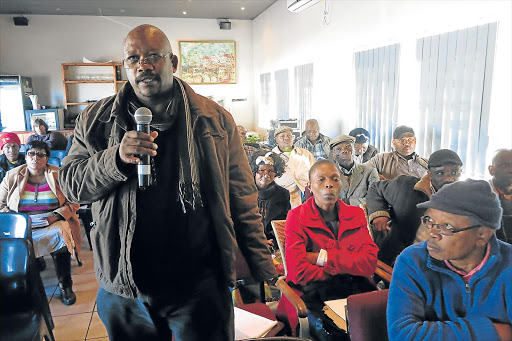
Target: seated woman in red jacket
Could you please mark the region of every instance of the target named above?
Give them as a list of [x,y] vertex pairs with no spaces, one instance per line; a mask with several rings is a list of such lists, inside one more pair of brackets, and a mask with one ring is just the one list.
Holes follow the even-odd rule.
[[348,336],[333,323],[323,312],[324,301],[342,298],[358,293],[375,290],[375,286],[370,283],[367,277],[372,275],[376,269],[378,249],[368,233],[366,218],[362,209],[344,204],[339,198],[341,189],[340,172],[335,164],[327,160],[319,160],[311,168],[309,174],[309,186],[314,196],[288,213],[285,230],[286,239],[285,243],[287,270],[287,282],[303,293],[302,297],[309,311],[308,316],[311,335],[318,340],[349,340]]

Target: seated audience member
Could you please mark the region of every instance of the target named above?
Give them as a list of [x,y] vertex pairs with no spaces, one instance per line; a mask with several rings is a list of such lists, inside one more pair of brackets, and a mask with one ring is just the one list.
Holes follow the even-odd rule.
[[355,137],[355,161],[360,164],[364,163],[370,160],[371,158],[379,153],[378,149],[372,145],[369,144],[370,136],[369,132],[365,129],[361,128],[357,128],[350,131],[349,135]]
[[[71,266],[70,259],[75,249],[80,250],[81,242],[80,224],[76,215],[79,205],[68,203],[58,183],[58,168],[48,164],[50,149],[48,145],[41,141],[34,140],[26,144],[27,148],[26,155],[26,164],[9,171],[0,185],[0,212],[18,212],[28,214],[32,221],[32,238],[36,257],[41,257],[50,254],[54,260],[60,291],[60,298],[63,304],[70,305],[75,304],[76,296],[72,289]],[[35,225],[38,221],[41,225]]]
[[65,150],[67,146],[67,140],[65,136],[59,133],[49,131],[47,123],[42,119],[36,119],[33,124],[33,127],[36,134],[32,135],[27,139],[27,143],[36,140],[41,141],[47,143],[51,150]]
[[258,144],[254,143],[246,143],[247,137],[247,129],[241,125],[237,125],[237,130],[240,136],[244,149],[245,153],[249,159],[253,153],[260,149]]
[[427,201],[433,193],[439,190],[445,185],[457,181],[461,176],[462,162],[456,153],[447,149],[441,149],[431,154],[428,173],[420,179],[416,177],[402,175],[392,180],[384,180],[371,185],[366,198],[369,219],[373,227],[374,238],[379,248],[378,259],[391,266],[399,253],[405,248],[413,243],[424,240],[428,237],[422,229],[418,229],[421,224],[420,217],[424,214],[424,210],[417,208],[417,204]]
[[378,154],[365,163],[366,164],[375,168],[383,180],[384,179],[390,180],[400,175],[408,175],[418,177],[422,177],[427,173],[428,165],[428,160],[421,157],[415,153],[416,139],[414,131],[411,127],[403,126],[399,126],[394,130],[392,143],[395,150],[392,152]]
[[397,258],[390,287],[387,309],[387,319],[389,340],[512,340],[512,246],[495,238],[495,232],[500,226],[502,210],[498,199],[487,182],[469,179],[445,186],[431,197],[429,201],[417,205],[421,209],[428,209],[421,220],[429,234],[427,241],[409,247]]
[[178,62],[178,57],[174,54],[173,54],[171,59],[172,65],[173,73],[176,73],[177,72]]
[[378,249],[369,234],[365,215],[361,208],[347,205],[339,199],[341,190],[340,169],[330,160],[320,160],[311,167],[309,186],[314,195],[303,204],[291,210],[288,215],[285,228],[286,244],[287,281],[292,281],[291,285],[303,293],[302,297],[309,311],[308,316],[311,334],[316,340],[349,340],[348,336],[336,327],[330,319],[323,313],[324,301],[346,297],[352,294],[375,290],[366,277],[372,275],[376,269]]
[[295,146],[301,148],[308,150],[313,155],[316,160],[321,159],[327,159],[330,152],[329,145],[331,138],[320,133],[319,130],[319,125],[317,119],[311,119],[306,121],[305,127],[305,131],[303,135],[300,139],[295,142]]
[[492,176],[490,183],[492,188],[498,196],[503,212],[501,227],[503,227],[497,231],[497,237],[512,244],[512,149],[499,149],[495,154],[492,160],[492,165],[488,167],[489,172]]
[[250,164],[258,191],[258,202],[259,212],[261,215],[265,234],[270,244],[274,247],[273,243],[275,239],[275,236],[271,224],[271,220],[285,220],[290,207],[290,196],[289,191],[280,186],[275,183],[274,179],[281,176],[284,172],[284,163],[278,155],[271,152],[259,151],[251,155]]
[[274,180],[276,183],[290,192],[290,202],[292,208],[296,207],[302,203],[302,196],[308,181],[308,173],[311,167],[316,161],[312,154],[308,151],[299,147],[293,146],[293,141],[292,128],[286,126],[282,126],[275,130],[274,136],[276,137],[277,146],[272,149],[273,152],[280,155],[281,159],[285,162],[285,173],[280,177]]
[[0,157],[0,181],[6,176],[6,172],[25,163],[25,156],[19,152],[20,146],[21,145],[19,137],[14,133],[2,133],[0,136],[0,148],[3,153]]
[[330,144],[332,158],[340,168],[341,172],[341,193],[340,197],[345,204],[357,206],[366,202],[366,197],[368,189],[371,183],[381,180],[375,168],[369,166],[358,164],[354,161],[354,144],[355,138],[347,135],[339,135],[332,140]]

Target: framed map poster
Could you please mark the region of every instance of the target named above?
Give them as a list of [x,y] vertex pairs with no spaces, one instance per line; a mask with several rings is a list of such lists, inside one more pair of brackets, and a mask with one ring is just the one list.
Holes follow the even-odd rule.
[[186,82],[190,84],[236,84],[236,45],[235,41],[179,41],[180,52],[181,78]]

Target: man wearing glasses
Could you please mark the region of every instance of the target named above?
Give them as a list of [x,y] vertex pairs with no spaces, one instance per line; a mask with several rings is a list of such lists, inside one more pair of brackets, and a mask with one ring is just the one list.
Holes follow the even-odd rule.
[[456,153],[447,149],[442,149],[435,152],[430,156],[429,169],[426,175],[421,178],[410,176],[402,175],[392,180],[386,180],[374,183],[370,186],[366,198],[369,222],[371,222],[375,241],[379,248],[378,259],[391,266],[399,253],[405,248],[415,242],[423,241],[428,237],[420,225],[420,218],[425,210],[417,209],[416,204],[429,200],[430,196],[447,184],[458,181],[462,170],[462,162]]
[[403,126],[398,126],[393,133],[393,140],[392,142],[394,150],[393,152],[382,153],[376,155],[367,162],[365,164],[375,168],[383,180],[384,179],[390,180],[400,175],[408,175],[418,177],[422,177],[427,173],[428,165],[428,160],[415,153],[416,139],[414,131],[411,127]]
[[[73,143],[59,174],[59,180],[67,197],[74,202],[91,203],[95,226],[91,231],[96,276],[100,286],[97,297],[99,315],[107,330],[110,340],[171,340],[173,334],[176,340],[230,340],[234,338],[233,309],[229,286],[234,284],[235,249],[237,244],[248,263],[255,281],[261,281],[276,276],[257,206],[257,190],[232,116],[216,103],[196,94],[188,84],[173,76],[172,51],[169,40],[159,28],[142,24],[129,32],[124,43],[124,66],[129,81],[117,95],[101,100],[85,109],[77,121]],[[137,188],[137,164],[141,155],[151,155],[151,184],[146,188]],[[150,135],[135,130],[134,112],[141,107],[149,108],[152,114]]]
[[495,232],[500,226],[502,211],[497,195],[493,192],[488,182],[469,179],[444,186],[425,203],[418,204],[418,208],[427,210],[421,220],[429,235],[428,241],[408,247],[397,259],[390,288],[387,310],[388,335],[390,340],[512,340],[512,246],[496,239]]

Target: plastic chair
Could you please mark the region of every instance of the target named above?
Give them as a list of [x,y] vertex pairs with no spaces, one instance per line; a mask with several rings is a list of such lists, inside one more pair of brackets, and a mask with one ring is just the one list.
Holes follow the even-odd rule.
[[48,159],[48,163],[52,165],[57,167],[61,167],[61,162],[59,158],[55,157],[51,157]]
[[[309,323],[307,317],[307,309],[304,302],[300,297],[297,291],[291,288],[284,278],[280,278],[276,284],[283,294],[290,302],[297,312],[298,324],[299,328],[298,333],[299,337],[306,338],[310,338],[309,327]],[[285,252],[285,230],[286,220],[275,220],[271,222],[274,233],[282,256],[285,269],[285,273],[287,274]],[[378,260],[375,274],[388,281],[391,281],[392,269],[386,264]],[[287,316],[282,312],[276,312],[277,317],[282,320],[289,320],[289,316]]]
[[54,326],[43,284],[37,267],[33,249],[29,219],[26,215],[17,213],[0,213],[0,303],[0,340],[41,340],[50,341],[55,340],[52,331]]
[[51,150],[50,155],[52,157],[58,158],[60,163],[58,166],[61,167],[62,165],[62,161],[63,159],[66,155],[66,151],[64,150]]

